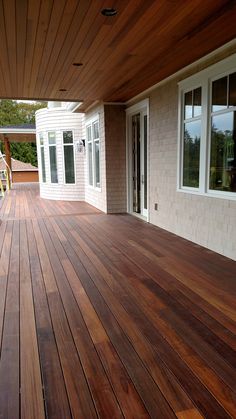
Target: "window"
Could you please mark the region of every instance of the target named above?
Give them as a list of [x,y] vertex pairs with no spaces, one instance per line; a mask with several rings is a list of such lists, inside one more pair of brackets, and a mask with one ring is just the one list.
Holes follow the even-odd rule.
[[100,149],[99,128],[99,124],[97,119],[90,124],[86,126],[87,141],[87,151],[88,173],[88,181],[89,185],[100,189]]
[[184,125],[183,148],[183,186],[198,188],[199,186],[199,172],[200,152],[201,130],[201,86],[184,94]]
[[54,132],[48,132],[48,137],[49,153],[50,167],[51,183],[58,183],[57,163],[57,159],[56,142],[56,133]]
[[45,155],[44,142],[44,138],[43,133],[40,133],[39,136],[40,144],[40,148],[41,164],[42,178],[42,182],[45,183],[46,181],[46,177],[45,160]]
[[211,126],[211,136],[210,159],[210,179],[209,186],[211,190],[230,192],[236,192],[236,72],[225,77],[215,80],[212,84]]
[[74,184],[75,182],[75,175],[74,154],[73,131],[64,131],[63,133],[63,137],[64,157],[64,163],[65,179],[65,183],[70,184]]
[[179,189],[196,193],[207,194],[236,199],[236,54],[220,63],[217,64],[180,83],[180,125],[179,129],[180,141],[180,150],[179,154],[180,158],[179,171]]

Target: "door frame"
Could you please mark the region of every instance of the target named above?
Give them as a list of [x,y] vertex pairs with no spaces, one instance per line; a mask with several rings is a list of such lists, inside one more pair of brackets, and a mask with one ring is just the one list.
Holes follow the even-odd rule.
[[[126,109],[126,161],[127,183],[127,212],[133,215],[136,215],[144,219],[149,222],[150,216],[150,207],[149,203],[150,201],[149,196],[150,170],[149,136],[149,99],[147,98],[131,106]],[[132,116],[136,115],[138,112],[147,114],[147,218],[133,211],[133,184],[132,161]],[[143,128],[143,122],[139,125]]]

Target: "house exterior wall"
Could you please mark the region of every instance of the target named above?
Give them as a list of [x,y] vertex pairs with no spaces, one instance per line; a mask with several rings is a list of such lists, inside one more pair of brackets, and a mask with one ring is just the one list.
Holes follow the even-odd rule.
[[126,119],[124,106],[100,104],[85,115],[85,125],[91,120],[98,117],[99,121],[100,143],[100,166],[101,186],[100,191],[96,188],[89,186],[88,181],[88,174],[86,169],[86,180],[85,201],[105,212],[110,213],[121,213],[127,211],[126,192]]
[[105,115],[106,156],[106,171],[107,193],[107,213],[122,213],[127,211],[127,196],[126,185],[127,181],[126,176],[126,115],[124,106],[116,105],[104,105]]
[[38,171],[16,171],[12,172],[12,182],[14,183],[37,182],[39,181],[39,178]]
[[[77,151],[76,143],[84,137],[84,133],[83,128],[84,118],[83,114],[68,112],[61,108],[54,108],[50,109],[42,109],[36,112],[36,122],[37,148],[39,165],[40,193],[41,197],[48,199],[77,201],[85,199],[85,149],[81,152]],[[64,153],[62,132],[65,130],[73,130],[75,163],[75,184],[66,184],[64,177]],[[48,131],[55,131],[56,133],[57,159],[58,183],[51,183],[50,178],[50,164],[49,160]],[[44,137],[46,176],[46,183],[42,182],[41,157],[39,142],[39,133],[43,133]]]
[[[236,260],[236,201],[223,198],[217,198],[197,195],[185,192],[177,192],[178,124],[178,87],[177,83],[191,74],[194,74],[202,69],[199,65],[195,68],[164,84],[152,91],[149,96],[150,102],[150,199],[149,207],[150,209],[150,222],[158,226],[219,253]],[[223,57],[221,56],[208,62],[209,65],[216,62]],[[158,209],[156,212],[153,205],[158,202]]]

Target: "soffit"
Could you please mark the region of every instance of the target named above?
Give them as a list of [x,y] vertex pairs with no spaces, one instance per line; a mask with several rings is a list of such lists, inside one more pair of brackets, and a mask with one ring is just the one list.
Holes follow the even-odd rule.
[[[98,0],[94,1],[84,0],[23,0],[19,1],[5,0],[0,5],[0,97],[4,98],[70,101],[83,101],[82,111],[96,101],[117,102],[125,102],[151,86],[233,39],[236,34],[236,2],[225,0],[154,0],[124,0],[110,1]],[[105,7],[113,7],[118,11],[117,15],[109,18],[102,15],[101,10]],[[72,63],[84,63],[79,67],[75,67]]]

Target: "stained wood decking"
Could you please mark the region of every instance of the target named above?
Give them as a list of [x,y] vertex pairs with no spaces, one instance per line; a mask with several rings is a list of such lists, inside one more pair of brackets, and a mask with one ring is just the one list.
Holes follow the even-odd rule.
[[0,361],[0,419],[82,418],[175,418],[184,419],[236,417],[236,303],[236,263],[158,228],[153,227],[129,215],[106,215],[84,203],[46,201],[39,198],[37,189],[12,190],[4,201],[0,210],[0,317],[1,356]]

